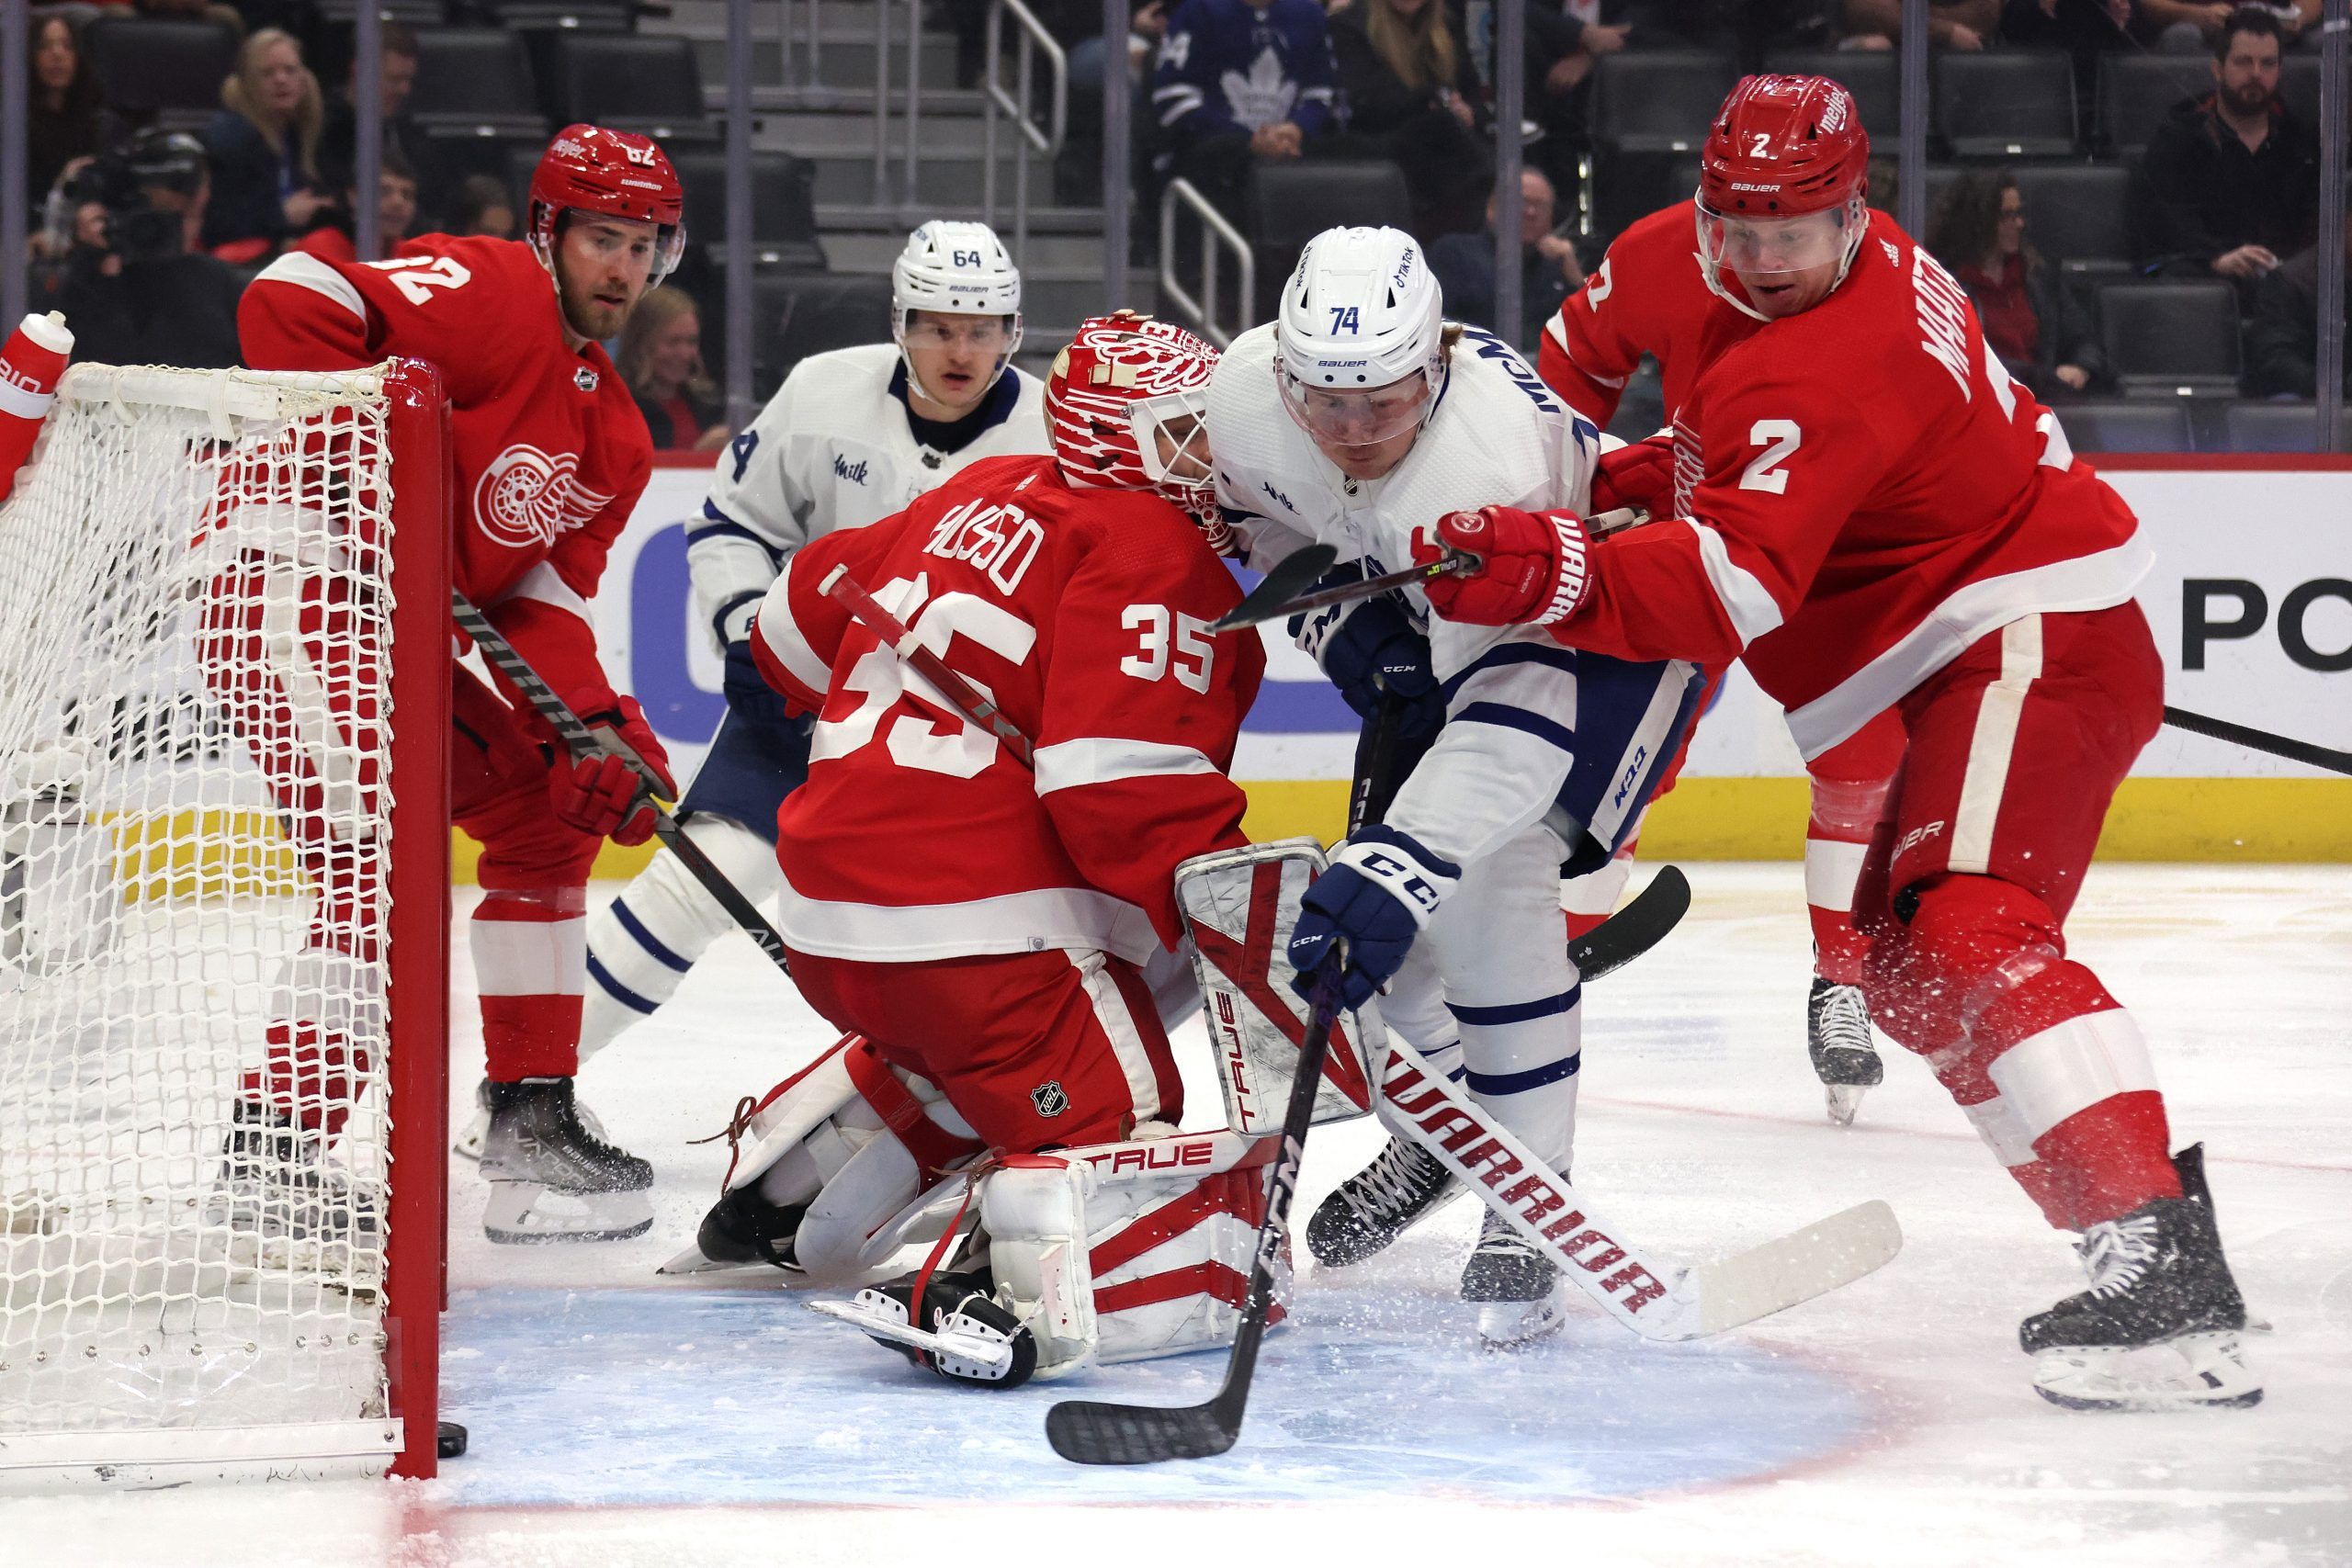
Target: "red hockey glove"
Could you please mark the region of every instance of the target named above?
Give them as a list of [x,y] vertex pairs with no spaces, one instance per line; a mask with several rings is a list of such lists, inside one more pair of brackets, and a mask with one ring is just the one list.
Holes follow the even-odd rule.
[[1671,434],[1662,432],[1642,441],[1600,455],[1593,474],[1590,509],[1593,515],[1623,507],[1638,507],[1654,519],[1663,519],[1674,514],[1674,457]]
[[[553,809],[560,819],[581,831],[627,846],[641,844],[652,835],[657,813],[641,777],[627,757],[612,751],[560,765],[549,776]],[[616,709],[582,716],[591,728],[606,732],[659,779],[654,791],[666,800],[677,797],[665,752],[632,698],[619,697]]]
[[1441,558],[1446,546],[1483,557],[1480,566],[1471,571],[1431,578],[1423,587],[1436,612],[1453,621],[1482,625],[1555,624],[1574,613],[1587,592],[1587,536],[1579,518],[1566,510],[1534,513],[1506,506],[1489,505],[1477,511],[1451,513],[1437,524],[1435,543],[1418,532],[1412,544],[1415,564],[1428,564]]

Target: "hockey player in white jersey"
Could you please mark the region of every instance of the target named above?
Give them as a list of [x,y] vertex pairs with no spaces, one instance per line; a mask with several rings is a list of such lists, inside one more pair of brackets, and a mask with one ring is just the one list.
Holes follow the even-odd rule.
[[[1385,1021],[1453,1075],[1537,1155],[1565,1171],[1572,1151],[1579,1054],[1579,978],[1562,944],[1557,898],[1562,868],[1602,865],[1632,826],[1694,711],[1702,682],[1689,663],[1632,664],[1432,618],[1419,590],[1329,609],[1296,630],[1360,713],[1384,701],[1402,704],[1401,731],[1432,736],[1380,822],[1344,841],[1305,900],[1290,959],[1306,970],[1336,937],[1348,942],[1347,1000],[1352,1007],[1386,985]],[[1344,570],[1372,576],[1410,562],[1410,537],[1469,498],[1551,495],[1585,502],[1600,434],[1566,412],[1521,357],[1494,335],[1443,323],[1439,288],[1412,238],[1394,229],[1342,229],[1313,239],[1283,292],[1278,321],[1243,334],[1223,355],[1212,384],[1209,418],[1219,493],[1261,567],[1310,540],[1336,546]],[[1317,1210],[1307,1238],[1319,1259],[1343,1264],[1371,1254],[1442,1200],[1453,1179],[1415,1145],[1399,1140]],[[1565,1294],[1555,1266],[1491,1213],[1461,1280],[1489,1343],[1516,1344],[1557,1327]]]
[[[747,638],[753,612],[795,551],[815,536],[887,518],[977,459],[1049,450],[1040,382],[1011,365],[1022,337],[1022,277],[996,234],[983,223],[933,220],[913,231],[893,267],[893,342],[831,351],[804,359],[718,461],[701,519],[687,533],[694,617],[724,653],[726,711],[707,753],[679,804],[677,818],[695,842],[754,903],[770,903],[780,886],[774,844],[777,807],[806,778],[810,723],[790,716],[753,665]],[[661,854],[589,925],[582,1060],[665,1003],[704,951],[733,923],[673,857]],[[480,1116],[458,1150],[478,1148]]]

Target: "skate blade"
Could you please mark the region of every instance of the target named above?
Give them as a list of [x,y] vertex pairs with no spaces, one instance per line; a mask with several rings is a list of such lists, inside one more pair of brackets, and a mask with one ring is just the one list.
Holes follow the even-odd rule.
[[601,1193],[566,1193],[532,1182],[493,1179],[483,1222],[485,1237],[498,1246],[595,1242],[630,1239],[648,1233],[653,1220],[650,1190]]
[[1851,1084],[1825,1085],[1825,1096],[1826,1114],[1831,1123],[1840,1127],[1851,1126],[1855,1122],[1860,1104],[1869,1086]]
[[953,1314],[939,1332],[919,1329],[907,1321],[903,1307],[872,1288],[860,1291],[852,1301],[814,1300],[804,1303],[809,1311],[845,1322],[872,1337],[925,1350],[940,1359],[947,1375],[966,1381],[1001,1380],[1014,1363],[1014,1347],[1009,1340],[976,1330],[962,1314]]
[[1481,1348],[1491,1352],[1512,1352],[1523,1349],[1558,1335],[1567,1321],[1566,1286],[1556,1283],[1546,1296],[1536,1302],[1491,1303],[1480,1305],[1477,1316],[1477,1333]]
[[2043,1399],[2066,1409],[2127,1412],[2160,1412],[2200,1408],[2245,1408],[2260,1404],[2265,1393],[2259,1379],[2245,1363],[2239,1331],[2231,1330],[2183,1335],[2160,1344],[2135,1348],[2062,1348],[2041,1351],[2036,1358],[2034,1389]]
[[480,1161],[489,1131],[490,1118],[487,1111],[478,1111],[452,1145],[452,1153],[458,1157],[476,1162]]

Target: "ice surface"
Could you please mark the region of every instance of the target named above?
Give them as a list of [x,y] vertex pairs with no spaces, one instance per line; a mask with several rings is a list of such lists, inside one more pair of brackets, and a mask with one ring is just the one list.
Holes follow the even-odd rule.
[[[1896,1050],[1850,1131],[1828,1126],[1802,1046],[1807,941],[1796,866],[1694,865],[1692,915],[1658,951],[1589,992],[1577,1180],[1662,1253],[1693,1258],[1750,1243],[1872,1195],[1892,1202],[1907,1233],[1902,1256],[1848,1290],[1709,1343],[1649,1346],[1583,1309],[1561,1340],[1523,1356],[1481,1356],[1450,1289],[1476,1223],[1464,1201],[1356,1270],[1304,1272],[1295,1326],[1270,1337],[1243,1439],[1222,1460],[1139,1471],[1084,1471],[1054,1459],[1040,1431],[1044,1407],[1064,1393],[1177,1403],[1204,1398],[1223,1369],[1217,1355],[1107,1370],[1067,1384],[996,1395],[946,1388],[848,1329],[811,1315],[766,1272],[657,1280],[650,1270],[690,1234],[725,1168],[724,1145],[689,1145],[828,1037],[747,942],[725,943],[665,1012],[587,1067],[582,1091],[616,1139],[654,1161],[661,1183],[652,1234],[603,1248],[492,1248],[479,1235],[483,1187],[458,1163],[445,1398],[475,1443],[439,1480],[0,1501],[0,1563],[722,1564],[912,1562],[1339,1564],[1498,1562],[2201,1565],[2352,1564],[2352,878],[2340,869],[2099,866],[2074,919],[2074,946],[2144,1022],[2181,1143],[2205,1139],[2222,1227],[2251,1303],[2276,1329],[2251,1341],[2269,1397],[2254,1412],[2108,1416],[2059,1412],[2030,1394],[2015,1323],[2080,1281],[2064,1241],[2042,1227],[1919,1064]],[[1373,1152],[1380,1134],[1361,1122],[1316,1134],[1299,1213]],[[452,1114],[464,1117],[480,1060],[465,977]],[[1186,1063],[1196,1125],[1216,1114],[1204,1054],[1193,1040]]]

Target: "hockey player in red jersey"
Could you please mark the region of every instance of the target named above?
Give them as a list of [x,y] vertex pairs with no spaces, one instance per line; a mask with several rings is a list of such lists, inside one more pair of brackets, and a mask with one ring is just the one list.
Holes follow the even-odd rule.
[[[1642,219],[1616,238],[1600,267],[1551,321],[1539,347],[1539,374],[1576,412],[1604,426],[1614,413],[1626,381],[1647,354],[1658,361],[1669,425],[1683,405],[1700,368],[1721,349],[1758,331],[1767,319],[1735,290],[1711,289],[1691,245],[1696,205],[1687,200]],[[1902,726],[1892,712],[1880,714],[1840,742],[1805,759],[1812,793],[1805,847],[1805,889],[1816,962],[1806,1017],[1809,1053],[1834,1122],[1849,1124],[1864,1090],[1883,1078],[1861,983],[1866,940],[1852,922],[1853,895],[1867,843],[1903,750]],[[1594,511],[1632,504],[1668,516],[1674,486],[1672,442],[1662,434],[1602,455],[1596,465]],[[1570,885],[1571,909],[1591,909],[1587,920],[1605,915],[1625,874],[1623,860],[1593,876],[1604,884],[1588,894]],[[1872,213],[1872,225],[1893,229],[1883,215]]]
[[[1174,872],[1189,857],[1243,845],[1244,794],[1225,773],[1264,664],[1255,636],[1206,630],[1239,596],[1209,536],[1217,528],[1203,417],[1214,350],[1173,326],[1124,315],[1088,321],[1056,361],[1045,392],[1053,454],[985,458],[884,521],[817,537],[800,549],[759,609],[751,636],[762,670],[790,705],[817,714],[808,780],[778,811],[779,921],[796,982],[813,1008],[854,1038],[771,1098],[761,1148],[706,1219],[688,1267],[768,1260],[820,1283],[865,1283],[876,1258],[867,1243],[901,1207],[967,1159],[1169,1136],[1182,1115],[1182,1085],[1144,968],[1181,941]],[[826,591],[844,572],[1000,708],[1035,748],[1027,763],[942,697]],[[1256,1176],[1196,1200],[1232,1218],[1231,1243],[1261,1200]],[[989,1175],[976,1206],[993,1245],[1023,1225]],[[1084,1358],[1038,1326],[1044,1371]],[[998,1298],[1017,1319],[1023,1289],[998,1254]],[[992,1318],[962,1279],[946,1306]]]
[[[1963,292],[1923,248],[1862,205],[1868,147],[1845,89],[1817,77],[1750,77],[1733,91],[1707,140],[1694,226],[1706,284],[1764,319],[1750,330],[1713,325],[1676,410],[1674,503],[1647,526],[1594,542],[1573,515],[1491,508],[1439,521],[1433,540],[1480,554],[1476,569],[1430,584],[1439,612],[1475,623],[1544,623],[1563,643],[1634,659],[1746,660],[1807,754],[1818,756],[1891,708],[1906,746],[1856,896],[1871,1010],[1892,1037],[1921,1055],[2053,1226],[2078,1231],[2092,1287],[2023,1322],[2039,1393],[2066,1406],[2111,1408],[2255,1403],[2262,1391],[2240,1352],[2246,1314],[2222,1253],[2198,1147],[2175,1156],[2149,1054],[2132,1018],[2066,947],[2064,928],[2115,789],[2161,720],[2162,665],[2132,591],[2153,562],[2131,510],[2068,448],[2062,427],[1994,356]],[[2179,1353],[2168,1377],[2132,1362],[2155,1346]]]
[[[533,176],[527,241],[422,235],[387,262],[338,264],[294,252],[270,265],[243,297],[239,331],[248,364],[269,370],[345,370],[406,355],[437,367],[449,402],[456,524],[454,581],[578,715],[615,732],[659,772],[667,759],[634,701],[616,693],[599,661],[587,604],[650,471],[651,443],[642,417],[599,341],[616,335],[645,292],[675,264],[683,243],[682,187],[661,149],[645,137],[574,124],[553,140]],[[469,924],[494,1111],[481,1172],[493,1185],[484,1227],[492,1241],[587,1240],[638,1235],[650,1224],[650,1168],[583,1128],[572,1093],[582,1003],[586,879],[601,841],[644,842],[652,816],[618,758],[574,763],[526,704],[459,668],[455,676],[451,788],[455,820],[481,844],[481,899]],[[373,921],[328,919],[379,897],[370,856],[302,846],[321,898],[312,943],[282,977],[290,998],[270,1032],[266,1062],[244,1078],[241,1137],[314,1149],[347,1115],[355,1063],[336,1020],[302,1010],[306,974],[347,959],[328,933],[371,930]],[[220,667],[263,671],[220,695],[281,795],[317,784],[301,740],[306,691],[337,688],[330,581],[306,583],[303,637],[289,644],[267,626],[270,579],[310,564],[246,560],[217,587],[207,635],[250,643],[254,657]]]

